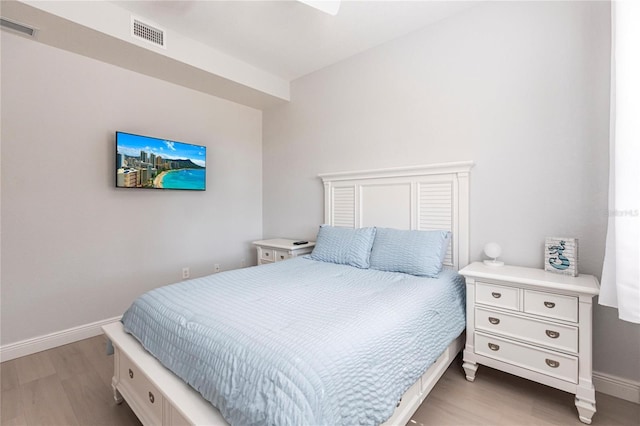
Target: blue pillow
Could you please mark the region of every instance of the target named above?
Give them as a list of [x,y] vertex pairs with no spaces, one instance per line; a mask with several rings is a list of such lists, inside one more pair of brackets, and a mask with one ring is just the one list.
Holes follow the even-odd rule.
[[376,231],[376,229],[371,227],[359,229],[335,227],[327,225],[321,225],[317,237],[316,244],[310,256],[314,260],[354,266],[360,268],[369,268],[369,259]]
[[375,239],[370,258],[370,268],[380,270],[394,272],[400,272],[419,276],[436,277],[441,270],[443,261],[449,244],[451,233],[447,231],[434,231],[400,230],[385,228],[377,228]]

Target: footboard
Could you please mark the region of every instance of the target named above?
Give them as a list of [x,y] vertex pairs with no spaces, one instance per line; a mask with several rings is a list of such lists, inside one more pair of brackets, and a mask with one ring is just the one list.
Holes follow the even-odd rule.
[[103,327],[103,331],[112,342],[114,347],[114,375],[112,381],[112,386],[116,402],[121,403],[124,398],[136,415],[144,425],[227,425],[220,412],[207,401],[197,392],[163,366],[152,356],[131,336],[124,332],[122,324],[118,322]]
[[[218,410],[192,388],[159,363],[154,357],[144,350],[137,340],[123,330],[122,324],[118,322],[104,326],[103,330],[114,346],[114,375],[112,381],[112,386],[116,402],[121,403],[124,399],[144,425],[180,426],[185,425],[229,425]],[[382,426],[403,425],[408,422],[463,346],[464,333],[449,345],[441,355],[414,385],[402,396],[392,416]]]

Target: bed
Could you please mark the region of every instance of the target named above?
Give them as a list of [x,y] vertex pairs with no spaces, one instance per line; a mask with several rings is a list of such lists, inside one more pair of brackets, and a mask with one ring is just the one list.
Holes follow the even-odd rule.
[[325,221],[329,230],[351,229],[360,235],[368,230],[401,229],[448,231],[450,237],[442,254],[444,270],[432,278],[395,271],[335,263],[311,256],[218,274],[156,289],[136,300],[120,322],[103,327],[115,349],[114,396],[119,403],[124,398],[144,424],[406,424],[462,347],[464,324],[464,285],[455,272],[468,262],[468,184],[471,161],[424,166],[321,175],[325,189]]

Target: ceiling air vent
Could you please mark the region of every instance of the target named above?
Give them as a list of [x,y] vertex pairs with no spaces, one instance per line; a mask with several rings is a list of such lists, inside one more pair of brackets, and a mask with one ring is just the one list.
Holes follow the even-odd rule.
[[160,47],[166,48],[166,35],[164,30],[160,29],[156,26],[144,22],[139,19],[132,16],[131,25],[132,36],[146,41]]
[[0,26],[4,29],[10,30],[30,37],[35,37],[36,33],[37,33],[37,29],[24,24],[13,21],[3,17],[0,20]]

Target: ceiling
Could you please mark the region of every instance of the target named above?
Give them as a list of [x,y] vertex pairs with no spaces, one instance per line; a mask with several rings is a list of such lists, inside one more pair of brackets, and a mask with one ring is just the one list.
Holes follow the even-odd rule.
[[[385,42],[424,27],[473,5],[474,1],[342,1],[337,16],[332,16],[297,1],[113,1],[119,6],[126,9],[142,18],[150,19],[167,30],[172,30],[290,81],[320,69]],[[166,38],[170,43],[170,32]]]
[[[479,1],[370,1],[342,1],[337,16],[332,16],[295,0],[227,1],[184,0],[180,1],[46,1],[30,0],[8,1],[2,0],[2,17],[37,29],[36,41],[253,107],[263,109],[290,100],[290,81],[427,26],[479,3]],[[166,45],[163,49],[131,36],[131,16],[165,30]]]

